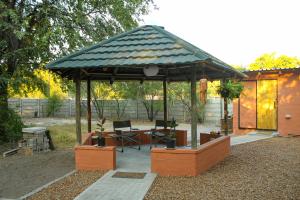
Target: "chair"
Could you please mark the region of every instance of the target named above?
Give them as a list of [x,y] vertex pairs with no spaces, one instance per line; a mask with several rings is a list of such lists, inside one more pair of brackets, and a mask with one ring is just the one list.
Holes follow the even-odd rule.
[[170,127],[171,121],[167,121],[166,123],[167,123],[165,126],[165,121],[163,120],[156,120],[155,123],[155,128],[153,129],[151,129],[151,137],[152,135],[151,140],[150,149],[152,148],[153,140],[156,141],[155,146],[160,142],[167,143],[165,142],[169,140],[168,134],[164,132],[157,130],[160,126],[160,128],[165,128],[163,129]]
[[[122,148],[121,152],[124,152],[124,145],[128,144],[129,143],[134,143],[138,144],[138,148],[136,149],[140,150],[141,141],[141,137],[139,133],[131,132],[134,130],[139,130],[135,128],[132,128],[130,119],[126,121],[113,121],[113,128],[115,132],[115,134],[111,137],[118,139],[116,140],[121,140],[121,144]],[[128,146],[128,147],[135,148],[135,147]]]

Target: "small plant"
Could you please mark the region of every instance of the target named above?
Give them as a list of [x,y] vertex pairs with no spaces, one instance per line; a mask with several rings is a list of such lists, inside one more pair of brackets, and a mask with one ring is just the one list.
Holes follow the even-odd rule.
[[99,147],[104,146],[105,146],[105,139],[102,134],[104,130],[104,126],[106,119],[107,118],[101,118],[103,119],[98,119],[96,133],[98,135],[97,142]]
[[176,127],[179,125],[175,122],[177,121],[173,118],[172,119],[169,123],[171,123],[169,125],[171,129],[170,128],[170,132],[169,136],[171,139],[175,139],[176,137]]
[[233,82],[230,80],[229,80],[222,84],[218,87],[217,91],[221,96],[221,97],[225,98],[229,100],[233,100],[235,98],[239,98],[240,95],[243,89],[243,85],[239,82]]
[[99,137],[102,137],[102,133],[105,129],[104,130],[104,125],[106,121],[106,118],[101,118],[103,119],[98,119],[97,123],[97,127],[96,132]]
[[232,101],[235,98],[239,98],[240,95],[243,89],[243,85],[239,82],[232,82],[231,80],[227,80],[229,81],[226,81],[218,87],[217,91],[224,100],[224,125],[225,125],[224,129],[225,131],[225,135],[228,135],[228,123],[227,125],[228,119],[228,100]]

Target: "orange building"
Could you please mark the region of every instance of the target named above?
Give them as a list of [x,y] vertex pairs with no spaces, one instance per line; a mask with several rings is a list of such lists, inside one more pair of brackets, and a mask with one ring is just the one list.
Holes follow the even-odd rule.
[[244,134],[256,130],[263,130],[278,131],[280,135],[286,135],[290,134],[295,135],[300,135],[300,67],[296,68],[290,69],[269,69],[253,71],[247,71],[243,73],[248,74],[248,78],[243,79],[244,90],[239,99],[235,100],[233,106],[233,130],[234,134]]

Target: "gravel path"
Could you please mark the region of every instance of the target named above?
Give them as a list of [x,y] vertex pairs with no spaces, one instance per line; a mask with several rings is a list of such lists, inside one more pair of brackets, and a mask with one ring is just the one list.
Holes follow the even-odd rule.
[[71,200],[73,199],[82,192],[89,186],[101,177],[105,172],[97,171],[87,172],[79,171],[53,184],[39,192],[29,198],[29,200],[39,200],[52,199],[67,200]]
[[63,151],[56,151],[36,153],[32,156],[16,155],[5,158],[0,160],[0,197],[7,198],[17,198],[24,195],[41,186],[49,182],[66,174],[71,171],[75,169],[74,162],[74,154],[72,150],[65,150]]
[[290,138],[285,138],[280,137],[249,143],[238,145],[232,147],[232,154],[227,159],[204,174],[197,177],[157,177],[150,190],[146,195],[145,200],[172,199],[188,199],[192,200],[215,199],[278,199],[282,200],[287,199],[300,200],[300,137]]

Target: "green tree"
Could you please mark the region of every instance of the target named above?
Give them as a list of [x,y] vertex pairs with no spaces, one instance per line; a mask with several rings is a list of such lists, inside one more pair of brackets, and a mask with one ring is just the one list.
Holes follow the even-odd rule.
[[163,105],[161,99],[163,95],[162,86],[162,82],[158,81],[149,81],[145,82],[139,86],[139,95],[142,102],[147,112],[147,116],[150,121],[153,121],[157,115],[160,110],[161,112]]
[[290,57],[286,55],[283,55],[277,56],[276,53],[266,53],[257,58],[256,58],[254,62],[250,64],[250,69],[253,70],[263,69],[282,68],[294,68],[300,65],[300,59],[296,57]]
[[[47,63],[54,58],[68,53],[74,50],[90,44],[94,42],[100,41],[109,36],[132,28],[136,26],[140,16],[147,13],[149,8],[153,4],[152,0],[122,0],[111,1],[105,0],[101,1],[87,0],[83,1],[79,0],[70,1],[66,0],[45,0],[41,1],[23,0],[5,0],[0,2],[0,61],[1,65],[0,74],[0,123],[8,117],[8,85],[11,85],[13,90],[17,91],[21,83],[27,83],[36,86],[36,78],[33,73],[34,69],[42,67],[43,63]],[[1,126],[0,133],[5,133],[5,127]]]

